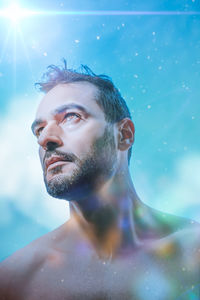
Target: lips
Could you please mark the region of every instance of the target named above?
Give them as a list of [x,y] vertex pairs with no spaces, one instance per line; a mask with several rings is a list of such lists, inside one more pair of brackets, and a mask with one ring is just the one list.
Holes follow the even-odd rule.
[[56,165],[54,166],[58,165],[54,163],[61,162],[65,162],[70,160],[63,159],[62,157],[51,157],[51,158],[46,160],[45,163],[45,169],[47,170],[49,167],[50,166],[54,164]]

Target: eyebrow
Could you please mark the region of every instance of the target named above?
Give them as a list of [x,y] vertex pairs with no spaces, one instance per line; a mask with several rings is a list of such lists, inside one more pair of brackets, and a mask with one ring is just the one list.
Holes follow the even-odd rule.
[[[89,114],[87,110],[82,106],[74,103],[70,103],[70,104],[63,105],[59,107],[51,112],[52,114],[53,115],[60,114],[67,110],[75,108],[79,110],[88,115]],[[32,129],[33,134],[35,134],[35,127],[36,127],[45,121],[40,118],[38,119],[37,119],[33,122],[31,126],[31,131]]]
[[87,110],[82,106],[74,103],[69,104],[63,105],[58,108],[54,110],[53,114],[59,114],[69,109],[71,109],[75,108],[87,114],[88,114]]

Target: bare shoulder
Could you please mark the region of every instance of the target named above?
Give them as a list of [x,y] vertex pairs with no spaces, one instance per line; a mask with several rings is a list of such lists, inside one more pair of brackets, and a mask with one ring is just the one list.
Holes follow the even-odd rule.
[[196,221],[187,218],[176,216],[169,214],[163,214],[163,216],[162,223],[165,229],[166,235],[166,239],[174,241],[174,243],[179,244],[181,248],[185,251],[193,249],[197,247],[200,247],[200,224]]
[[154,216],[154,220],[156,220],[156,229],[159,234],[152,244],[153,248],[153,252],[155,250],[156,255],[161,258],[165,257],[170,258],[171,263],[175,264],[179,262],[182,266],[187,264],[192,266],[193,270],[200,270],[200,224],[193,220],[187,218],[176,216],[171,214],[165,213],[155,210],[153,210]]
[[[196,221],[190,219],[179,217],[174,216],[168,219],[170,227],[171,225],[171,234],[169,234],[174,240],[181,244],[184,249],[188,247],[188,249],[195,246],[200,246],[200,224]],[[173,222],[174,219],[174,224]]]
[[199,274],[200,266],[200,226],[197,222],[193,221],[188,221],[188,223],[184,221],[181,225],[173,229],[170,234],[168,234],[160,239],[159,239],[154,243],[152,243],[152,249],[157,258],[167,262],[167,264],[172,264],[172,267],[177,269],[190,270],[191,274]]
[[195,233],[191,235],[194,239],[200,230],[200,223],[197,222],[188,218],[178,216],[168,213],[160,211],[156,209],[151,209],[152,214],[155,226],[154,227],[159,234],[161,239],[162,237],[167,237],[172,235],[175,236],[180,236],[186,234],[188,234],[193,232]]
[[[71,222],[67,222],[58,228],[50,232],[35,240],[29,244],[25,247],[17,251],[12,255],[0,263],[0,299],[6,300],[11,298],[17,300],[17,293],[20,295],[26,284],[28,284],[37,273],[48,260],[55,260],[58,252],[57,248],[61,245],[63,238],[64,232],[68,237],[68,224]],[[12,291],[16,294],[9,296]]]
[[191,221],[189,225],[185,226],[180,230],[174,233],[174,239],[181,245],[183,249],[188,249],[188,251],[194,250],[195,249],[199,251],[199,255],[200,253],[200,224],[194,221]]
[[12,255],[0,263],[0,299],[7,300],[13,297],[9,296],[14,290],[16,294],[15,299],[17,299],[18,291],[20,292],[24,287],[25,284],[43,263],[45,259],[45,255],[50,247],[51,242],[50,235],[48,234],[34,241],[25,247],[17,251]]

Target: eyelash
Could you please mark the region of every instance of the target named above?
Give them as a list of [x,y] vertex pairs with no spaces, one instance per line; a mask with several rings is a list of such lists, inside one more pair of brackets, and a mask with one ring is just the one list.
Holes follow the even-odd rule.
[[66,113],[63,119],[63,120],[67,119],[67,117],[71,116],[75,116],[80,119],[81,119],[81,117],[78,113],[70,112],[68,113]]
[[[70,112],[71,113],[67,113],[64,115],[63,122],[67,117],[71,116],[75,116],[80,119],[82,119],[80,115],[78,113]],[[44,128],[45,127],[41,127],[39,128],[38,128],[36,132],[36,136],[39,137],[40,135],[40,134]]]
[[45,127],[41,127],[37,129],[36,132],[36,136],[39,137],[41,132],[44,128]]

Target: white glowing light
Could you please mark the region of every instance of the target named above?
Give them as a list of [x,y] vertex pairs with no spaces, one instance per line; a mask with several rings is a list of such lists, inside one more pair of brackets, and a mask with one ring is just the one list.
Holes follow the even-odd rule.
[[4,9],[0,11],[0,16],[7,18],[8,18],[13,22],[15,23],[19,21],[21,18],[26,17],[32,14],[31,11],[26,10],[20,7],[17,3],[14,3],[9,6],[9,7]]
[[[178,15],[176,16],[185,15],[200,15],[200,12],[194,11],[127,11],[113,10],[115,11],[107,10],[85,11],[82,10],[78,11],[62,11],[64,10],[58,11],[51,10],[43,11],[32,11],[25,9],[22,8],[15,2],[12,4],[7,8],[0,10],[0,17],[4,17],[8,18],[15,23],[16,22],[20,19],[24,17],[35,16],[33,15],[42,16],[62,16],[60,15],[67,16],[76,15],[97,16],[109,16],[120,15],[124,16],[129,15],[158,15],[162,16],[169,15]],[[122,23],[122,27],[126,26],[124,25],[126,24]],[[102,24],[103,27],[106,24]],[[61,2],[61,6],[63,6],[62,4]]]

